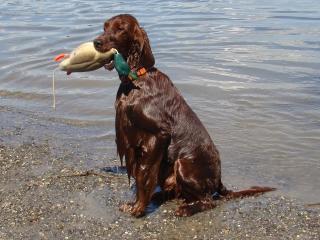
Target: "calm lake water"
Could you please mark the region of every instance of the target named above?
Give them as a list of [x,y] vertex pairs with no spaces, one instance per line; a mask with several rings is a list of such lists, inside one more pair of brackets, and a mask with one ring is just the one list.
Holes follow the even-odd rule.
[[218,147],[222,155],[224,183],[242,188],[255,184],[277,186],[281,192],[308,202],[320,202],[320,0],[291,1],[287,0],[205,1],[112,1],[98,0],[86,1],[19,0],[15,1],[0,1],[0,105],[30,111],[51,121],[60,121],[81,127],[82,135],[75,132],[73,138],[77,138],[93,152],[86,161],[108,154],[115,154],[114,113],[113,105],[119,81],[115,72],[108,72],[103,69],[85,73],[74,73],[67,77],[64,72],[56,72],[57,108],[54,112],[51,107],[51,88],[52,70],[57,66],[52,59],[57,54],[70,51],[82,42],[89,41],[102,32],[103,22],[111,16],[122,13],[130,13],[136,16],[149,35],[158,68],[168,74],[205,125]]

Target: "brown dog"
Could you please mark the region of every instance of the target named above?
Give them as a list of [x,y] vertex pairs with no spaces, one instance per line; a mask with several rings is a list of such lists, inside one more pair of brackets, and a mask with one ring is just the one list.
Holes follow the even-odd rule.
[[[95,47],[98,51],[105,52],[115,47],[124,57],[132,70],[140,73],[138,80],[133,81],[126,76],[119,76],[121,83],[118,90],[115,104],[116,112],[116,142],[121,161],[124,155],[128,176],[136,180],[137,189],[135,202],[123,205],[120,210],[128,212],[137,217],[142,216],[145,212],[146,207],[150,202],[152,198],[156,199],[160,196],[165,200],[169,198],[182,198],[184,202],[175,213],[179,216],[189,216],[197,212],[206,210],[214,207],[212,194],[217,194],[229,198],[246,196],[273,190],[272,188],[254,187],[248,190],[237,192],[227,191],[221,181],[221,165],[218,151],[200,120],[192,110],[168,77],[163,73],[154,67],[155,62],[146,32],[140,27],[136,19],[130,15],[118,15],[106,21],[104,25],[104,33],[94,40]],[[106,64],[108,70],[113,70],[113,60]],[[155,194],[154,192],[157,185],[160,185],[162,192]]]

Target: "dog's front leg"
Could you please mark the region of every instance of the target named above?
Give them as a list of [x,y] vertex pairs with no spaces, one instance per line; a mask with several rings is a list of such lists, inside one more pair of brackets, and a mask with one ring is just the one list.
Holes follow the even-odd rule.
[[137,104],[138,105],[130,105],[127,109],[128,117],[138,133],[141,131],[141,135],[138,134],[136,139],[132,142],[132,146],[135,143],[140,142],[135,155],[137,157],[133,176],[134,175],[136,182],[137,191],[135,204],[131,205],[126,204],[119,208],[123,211],[128,212],[137,217],[143,216],[153,194],[158,181],[159,171],[161,162],[167,152],[166,150],[170,141],[170,133],[167,121],[162,121],[158,118],[159,114],[153,112],[151,108],[157,108],[153,106]]
[[143,143],[144,144],[143,148],[145,149],[141,155],[139,161],[139,165],[136,170],[136,188],[137,186],[136,199],[135,204],[132,206],[131,213],[133,216],[138,217],[143,216],[146,208],[150,202],[152,194],[153,194],[155,189],[158,182],[158,176],[161,162],[163,158],[164,148],[163,142],[158,138],[153,136]]

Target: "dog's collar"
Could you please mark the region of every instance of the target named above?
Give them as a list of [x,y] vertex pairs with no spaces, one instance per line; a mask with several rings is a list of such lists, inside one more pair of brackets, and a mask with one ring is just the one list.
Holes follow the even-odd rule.
[[[138,77],[139,77],[147,73],[147,70],[143,67],[139,69],[136,71],[137,78]],[[128,78],[132,81],[136,80],[136,78],[134,78],[130,75],[128,75]]]
[[114,55],[114,66],[120,76],[124,76],[128,77],[131,81],[137,80],[139,76],[146,74],[147,70],[143,67],[138,69],[137,71],[131,70],[128,64],[122,56],[117,50],[116,53]]

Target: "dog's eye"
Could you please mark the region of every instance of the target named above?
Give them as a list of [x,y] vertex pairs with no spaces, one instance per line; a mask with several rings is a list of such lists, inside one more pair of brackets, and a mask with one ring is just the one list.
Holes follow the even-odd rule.
[[125,28],[123,26],[119,26],[117,30],[119,31],[123,31]]

